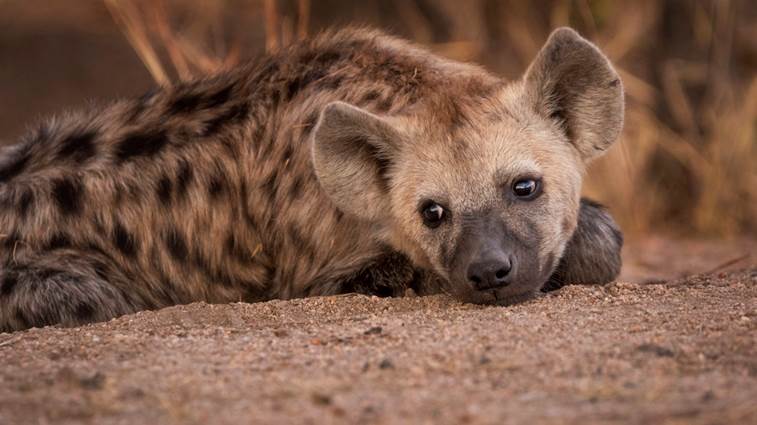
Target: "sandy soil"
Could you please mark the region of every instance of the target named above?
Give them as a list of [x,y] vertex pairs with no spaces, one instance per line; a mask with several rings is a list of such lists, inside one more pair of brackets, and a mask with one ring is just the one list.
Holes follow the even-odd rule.
[[252,304],[213,305],[195,304],[142,313],[76,329],[47,328],[0,336],[0,424],[52,423],[342,423],[676,423],[757,423],[757,274],[757,267],[745,270],[653,284],[616,283],[605,287],[574,285],[517,306],[502,307],[463,305],[444,296],[384,299],[354,295]]

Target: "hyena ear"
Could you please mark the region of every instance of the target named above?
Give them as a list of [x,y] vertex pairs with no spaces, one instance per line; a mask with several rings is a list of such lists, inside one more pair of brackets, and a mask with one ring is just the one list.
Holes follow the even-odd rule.
[[313,148],[313,160],[315,172],[321,185],[340,210],[368,220],[377,220],[383,216],[390,207],[388,194],[389,178],[388,174],[400,136],[399,132],[387,121],[369,112],[342,102],[332,102],[325,107],[314,131]]
[[572,142],[586,162],[602,153],[619,137],[623,122],[624,97],[622,84],[618,75],[607,58],[591,43],[569,28],[559,28],[553,32],[526,72],[524,78],[526,93],[530,102],[534,105],[538,113],[548,119],[554,120],[561,126],[570,142]]

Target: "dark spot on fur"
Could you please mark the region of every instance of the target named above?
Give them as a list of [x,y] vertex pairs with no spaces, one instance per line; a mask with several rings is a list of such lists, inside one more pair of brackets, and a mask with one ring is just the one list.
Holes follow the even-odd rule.
[[74,313],[77,318],[78,319],[85,322],[92,320],[95,314],[95,310],[93,306],[87,303],[80,303],[75,309]]
[[270,108],[272,109],[276,109],[278,104],[280,103],[281,97],[281,90],[278,88],[274,88],[270,93],[269,98],[270,96]]
[[0,287],[0,296],[6,296],[10,295],[16,286],[18,282],[18,276],[13,272],[6,272],[2,281],[2,285]]
[[7,181],[13,178],[22,173],[25,169],[30,159],[30,153],[27,147],[19,156],[18,156],[11,162],[0,169],[0,181]]
[[188,258],[189,252],[186,241],[182,235],[180,235],[177,229],[171,229],[165,233],[164,239],[166,247],[173,258],[178,261],[182,262],[186,262]]
[[164,174],[158,182],[156,191],[158,198],[162,203],[163,205],[170,206],[172,199],[172,194],[173,184],[171,180],[168,176]]
[[193,178],[193,171],[190,164],[186,161],[181,161],[178,172],[176,182],[176,192],[178,196],[185,196],[189,186]]
[[61,274],[61,271],[57,269],[49,268],[44,268],[36,270],[35,277],[40,281],[44,281],[54,276]]
[[82,208],[82,201],[84,189],[82,183],[72,178],[62,178],[57,180],[53,183],[52,194],[60,210],[63,215],[74,215],[79,213]]
[[294,152],[294,150],[292,144],[288,144],[283,153],[282,154],[282,163],[286,163],[288,167],[289,166],[291,162],[290,160]]
[[79,163],[85,162],[96,154],[96,149],[95,142],[96,132],[92,131],[86,131],[70,135],[62,141],[58,153],[59,159],[64,160],[69,159],[69,158]]
[[285,99],[289,100],[293,98],[301,89],[303,85],[302,79],[300,77],[296,77],[288,83],[286,88],[287,92]]
[[335,50],[330,50],[320,53],[316,58],[316,63],[321,66],[325,66],[330,65],[338,61],[342,58],[343,52],[339,50],[333,49]]
[[19,199],[18,208],[19,213],[22,218],[26,216],[31,206],[34,202],[34,194],[32,190],[27,188],[27,189],[23,191]]
[[210,179],[208,186],[208,193],[211,198],[216,198],[220,196],[225,191],[226,187],[226,177],[220,171]]
[[204,135],[207,136],[217,133],[228,125],[238,124],[240,123],[249,116],[250,106],[247,102],[234,106],[224,113],[208,121],[205,128]]
[[620,82],[619,79],[614,79],[616,80],[612,80],[609,84],[609,87],[616,87],[618,86]]
[[53,250],[71,247],[73,245],[70,237],[66,234],[61,232],[57,232],[51,237],[46,246],[46,250]]
[[159,153],[168,143],[168,138],[165,131],[161,130],[153,133],[134,133],[129,135],[117,145],[115,153],[117,159],[119,163],[138,157],[150,157]]
[[217,107],[227,102],[230,98],[233,90],[233,86],[227,86],[213,94],[208,97],[207,102],[207,107],[212,108]]
[[360,99],[359,103],[361,104],[365,104],[373,101],[379,98],[381,94],[378,90],[370,90]]
[[124,255],[130,257],[136,256],[138,249],[137,242],[135,239],[121,224],[117,222],[114,227],[113,232],[113,241],[117,249]]
[[188,93],[180,96],[173,100],[169,107],[170,113],[175,114],[182,114],[191,112],[197,109],[202,101],[202,95],[199,93]]
[[107,266],[103,263],[99,261],[94,261],[92,264],[93,269],[95,273],[98,277],[104,281],[108,281],[110,275]]
[[286,87],[286,93],[285,100],[290,100],[314,82],[319,80],[326,76],[326,69],[314,68],[316,69],[311,69],[302,75],[290,80]]
[[200,109],[209,109],[218,107],[229,101],[234,86],[227,86],[220,89],[216,92],[207,96],[203,92],[187,93],[175,99],[169,108],[172,113],[181,114],[193,112]]

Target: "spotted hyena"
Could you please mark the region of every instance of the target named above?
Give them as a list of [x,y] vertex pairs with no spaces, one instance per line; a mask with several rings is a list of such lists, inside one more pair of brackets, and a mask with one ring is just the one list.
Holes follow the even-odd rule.
[[282,299],[356,291],[390,296],[411,288],[420,293],[448,292],[464,301],[506,303],[567,281],[606,282],[618,275],[621,238],[611,217],[601,207],[578,198],[585,164],[605,150],[616,140],[622,125],[623,93],[619,77],[599,50],[570,29],[555,30],[522,79],[510,83],[476,66],[444,59],[401,40],[369,29],[333,31],[217,76],[154,91],[138,99],[118,101],[51,119],[0,154],[0,331],[52,324],[72,325],[101,320],[136,311],[198,301],[214,303]]

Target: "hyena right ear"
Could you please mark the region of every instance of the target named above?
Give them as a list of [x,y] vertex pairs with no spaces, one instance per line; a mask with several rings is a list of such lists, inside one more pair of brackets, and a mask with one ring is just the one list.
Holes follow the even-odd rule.
[[526,72],[524,79],[527,99],[544,118],[553,120],[561,126],[567,138],[577,148],[585,162],[603,153],[619,136],[623,122],[624,100],[623,88],[619,77],[609,61],[594,45],[569,28],[559,28],[553,32]]
[[340,210],[374,222],[386,214],[390,207],[388,193],[389,179],[388,175],[400,136],[399,132],[387,121],[369,112],[342,102],[332,102],[325,107],[314,131],[312,152],[315,173],[322,187]]

